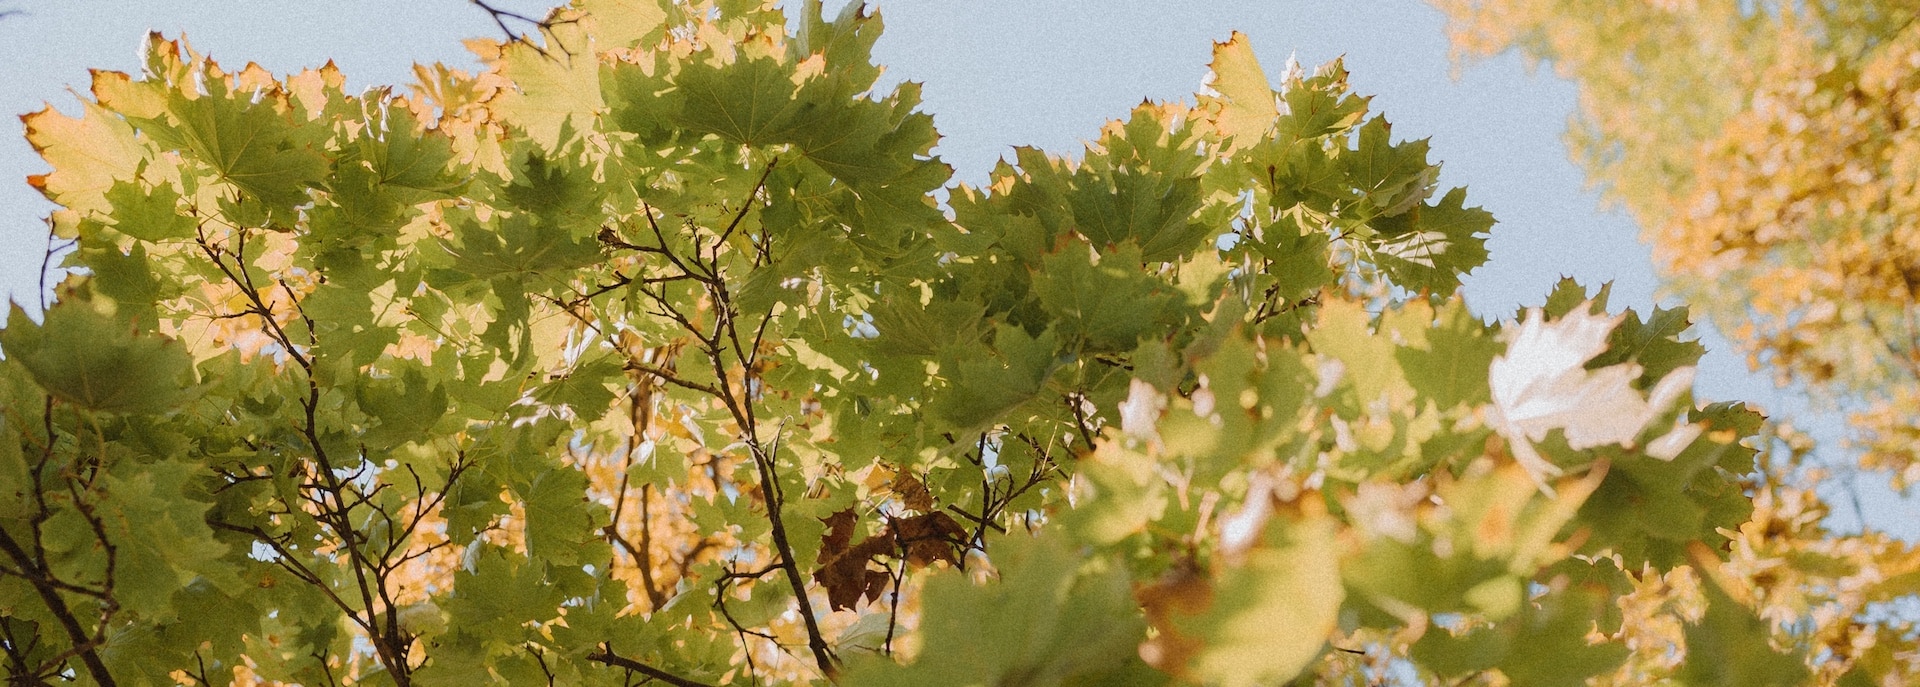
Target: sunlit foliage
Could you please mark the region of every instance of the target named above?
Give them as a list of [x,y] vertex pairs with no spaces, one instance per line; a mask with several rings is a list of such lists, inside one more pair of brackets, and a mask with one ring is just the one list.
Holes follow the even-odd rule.
[[[1239,34],[1216,46],[1207,90],[1192,103],[1148,103],[1109,125],[1075,158],[1020,148],[984,188],[951,185],[915,84],[876,90],[879,19],[856,4],[829,22],[808,2],[791,18],[755,2],[581,1],[548,17],[536,40],[472,44],[490,66],[478,75],[423,65],[415,87],[348,94],[332,67],[280,78],[251,66],[236,72],[156,35],[140,75],[99,72],[78,118],[47,109],[26,119],[52,171],[34,182],[56,203],[52,240],[73,270],[40,320],[17,310],[0,339],[0,648],[15,684],[575,685],[829,683],[864,685],[1368,684],[1407,679],[1455,684],[1757,683],[1855,667],[1831,656],[1851,638],[1754,632],[1783,601],[1721,568],[1763,566],[1818,513],[1755,470],[1761,417],[1737,404],[1695,404],[1684,312],[1608,314],[1605,295],[1568,282],[1505,325],[1477,321],[1456,296],[1460,276],[1483,262],[1492,217],[1438,182],[1424,141],[1397,141],[1336,64],[1268,75]],[[1876,672],[1906,666],[1882,652]]]

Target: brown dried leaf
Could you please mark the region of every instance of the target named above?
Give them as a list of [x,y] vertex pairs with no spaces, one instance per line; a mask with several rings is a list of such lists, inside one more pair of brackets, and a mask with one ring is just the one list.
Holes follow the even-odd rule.
[[876,600],[885,593],[892,580],[891,575],[887,572],[871,570],[865,570],[866,584],[863,595],[867,600]]
[[850,609],[856,606],[869,587],[867,576],[871,572],[866,569],[866,559],[856,558],[849,556],[840,556],[824,564],[813,576],[814,580],[827,591],[830,607],[834,610]]
[[935,510],[932,497],[929,491],[923,483],[908,472],[902,472],[897,474],[889,486],[890,491],[899,496],[906,507],[911,510],[923,513],[930,513]]
[[900,543],[905,548],[908,562],[917,567],[923,567],[937,560],[943,560],[953,565],[959,565],[959,553],[966,540],[966,530],[944,512],[933,512],[922,515],[894,520],[889,529],[897,533]]
[[893,520],[885,529],[848,547],[855,524],[854,511],[849,509],[827,518],[828,532],[823,536],[820,567],[812,576],[827,592],[831,609],[838,610],[855,608],[862,600],[876,600],[885,592],[891,580],[889,571],[872,569],[870,565],[880,556],[900,556],[903,549],[908,565],[922,568],[939,559],[957,566],[966,538],[966,530],[946,514],[938,512]]
[[855,509],[849,508],[824,519],[828,526],[827,532],[823,534],[819,568],[813,575],[814,580],[826,590],[831,608],[837,610],[854,608],[863,598],[870,599],[878,598],[878,589],[883,589],[885,584],[881,582],[877,588],[873,576],[887,577],[887,573],[868,570],[868,564],[874,557],[889,552],[893,546],[886,532],[865,538],[857,545],[849,546],[857,523]]
[[822,542],[817,561],[824,566],[832,559],[844,553],[850,544],[856,520],[854,508],[847,508],[822,520],[827,526],[827,530],[822,537]]

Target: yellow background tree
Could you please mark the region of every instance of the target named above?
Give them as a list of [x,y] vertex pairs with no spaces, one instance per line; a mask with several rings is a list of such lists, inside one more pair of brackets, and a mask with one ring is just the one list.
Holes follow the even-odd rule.
[[[1861,467],[1888,470],[1897,489],[1920,481],[1920,299],[1920,21],[1920,7],[1908,2],[1867,1],[1787,3],[1728,0],[1432,0],[1448,16],[1455,56],[1475,60],[1513,49],[1578,84],[1580,101],[1568,135],[1569,147],[1594,182],[1638,220],[1668,291],[1687,301],[1745,349],[1751,365],[1847,410]],[[1820,525],[1828,509],[1812,491],[1823,469],[1801,469],[1811,446],[1804,437],[1780,430],[1772,468],[1753,520],[1741,528],[1733,560],[1718,572],[1741,580],[1777,631],[1814,637],[1833,652],[1821,675],[1833,681],[1841,664],[1856,662],[1873,674],[1890,667],[1887,639],[1907,623],[1870,610],[1914,592],[1912,548],[1879,533],[1837,534]]]
[[1781,383],[1800,382],[1851,409],[1867,466],[1891,469],[1902,488],[1919,477],[1920,322],[1915,313],[1920,280],[1920,41],[1920,5],[1894,1],[1779,3],[1730,0],[1658,0],[1543,2],[1536,0],[1433,0],[1448,16],[1456,53],[1481,58],[1513,47],[1579,84],[1579,109],[1569,133],[1569,146],[1599,184],[1640,222],[1667,286],[1744,347],[1754,367],[1770,367]]

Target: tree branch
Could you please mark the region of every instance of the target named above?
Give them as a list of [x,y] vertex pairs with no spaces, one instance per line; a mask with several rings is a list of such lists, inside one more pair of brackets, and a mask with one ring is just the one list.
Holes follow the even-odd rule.
[[635,360],[629,359],[626,364],[627,368],[650,374],[670,384],[711,395],[717,398],[723,394],[714,386],[685,380],[664,369]]
[[76,652],[92,678],[103,687],[115,687],[116,682],[97,652],[97,644],[94,637],[90,637],[61,596],[57,587],[49,582],[50,573],[39,568],[21,545],[4,528],[0,528],[0,552],[4,552],[20,569],[34,571],[26,580],[30,583],[67,634],[73,645],[71,651]]
[[588,660],[623,669],[678,687],[712,687],[714,686],[675,675],[636,660],[620,656],[613,652],[609,644],[603,642],[597,651],[586,655]]

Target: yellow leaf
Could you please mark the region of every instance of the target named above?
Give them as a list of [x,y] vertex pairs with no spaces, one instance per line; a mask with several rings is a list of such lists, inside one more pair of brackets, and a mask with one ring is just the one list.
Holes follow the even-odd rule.
[[468,45],[489,66],[510,79],[516,88],[504,89],[493,99],[494,110],[506,120],[525,129],[531,139],[548,150],[556,150],[561,142],[559,133],[571,123],[570,129],[577,133],[593,130],[596,113],[605,106],[600,87],[598,54],[588,49],[588,35],[571,13],[556,14],[549,28],[543,29],[546,39],[544,52],[522,41],[505,44],[488,41],[469,41]]
[[1145,647],[1145,657],[1163,669],[1196,682],[1237,687],[1283,683],[1295,676],[1319,655],[1336,626],[1344,592],[1336,554],[1336,524],[1330,516],[1312,509],[1299,509],[1306,512],[1272,515],[1258,544],[1227,561],[1220,561],[1210,581],[1177,575],[1143,591],[1149,614],[1162,635]]
[[582,0],[574,5],[591,17],[594,27],[590,32],[597,44],[596,49],[623,48],[632,46],[663,26],[667,17],[660,4],[651,0]]
[[151,81],[134,82],[128,74],[115,71],[93,70],[91,92],[101,105],[123,116],[138,118],[156,118],[165,112],[166,105],[164,92]]
[[1276,100],[1269,81],[1257,60],[1246,36],[1236,30],[1226,42],[1215,44],[1209,86],[1219,94],[1217,98],[1203,99],[1202,105],[1212,116],[1212,121],[1223,137],[1232,139],[1230,150],[1241,149],[1272,133],[1279,113]]
[[54,170],[47,174],[30,176],[28,182],[54,202],[78,211],[108,212],[111,208],[104,195],[117,179],[133,178],[142,154],[131,125],[104,108],[89,102],[85,104],[81,118],[66,117],[49,105],[39,111],[22,117],[28,140]]
[[1334,522],[1322,514],[1297,521],[1269,524],[1268,545],[1251,550],[1240,568],[1217,582],[1215,614],[1219,622],[1208,629],[1209,645],[1191,664],[1195,675],[1230,686],[1252,685],[1264,680],[1284,681],[1294,676],[1319,654],[1335,627],[1344,592],[1334,551]]

